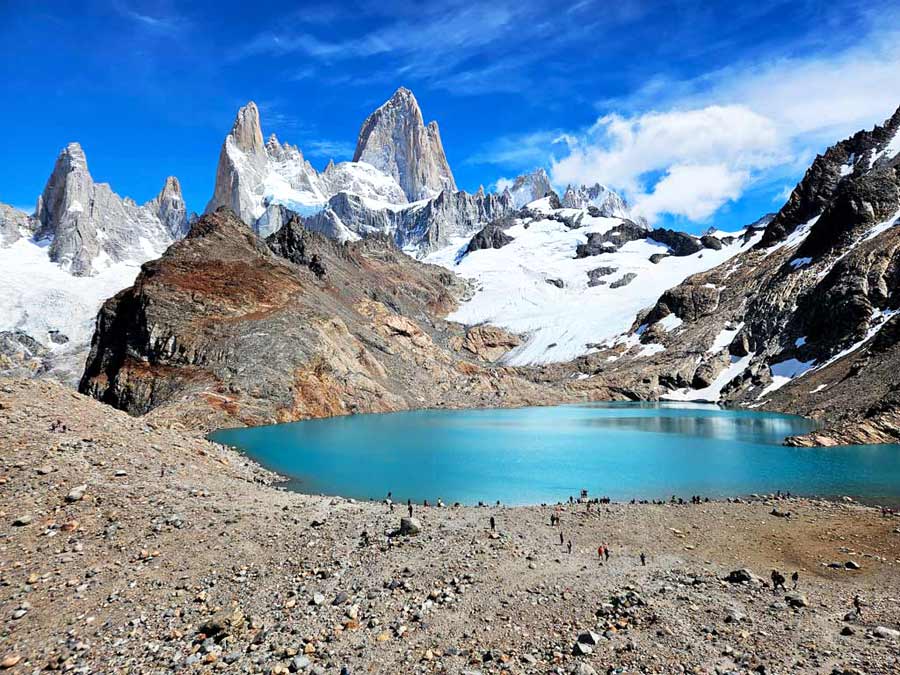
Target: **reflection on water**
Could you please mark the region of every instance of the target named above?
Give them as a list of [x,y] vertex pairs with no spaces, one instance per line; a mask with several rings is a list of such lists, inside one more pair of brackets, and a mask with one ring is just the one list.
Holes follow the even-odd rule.
[[807,433],[815,424],[798,417],[743,411],[728,411],[697,404],[616,403],[499,410],[419,411],[382,415],[362,415],[248,429],[218,431],[212,439],[239,447],[265,465],[293,478],[292,487],[299,490],[366,498],[382,498],[390,489],[395,497],[466,502],[501,500],[506,503],[556,502],[587,488],[592,495],[609,495],[615,499],[652,498],[697,494],[711,497],[784,490],[800,494],[850,494],[894,503],[900,493],[900,452],[896,445],[819,449],[786,448],[780,444],[785,436]]

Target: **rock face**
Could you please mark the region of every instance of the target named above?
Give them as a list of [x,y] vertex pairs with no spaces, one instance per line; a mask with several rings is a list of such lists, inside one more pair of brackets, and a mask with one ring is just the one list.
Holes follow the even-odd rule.
[[[622,360],[601,369],[606,382],[627,388],[636,399],[669,396],[686,400],[699,396],[732,404],[796,413],[820,419],[825,428],[789,442],[797,445],[881,442],[900,440],[900,346],[900,293],[900,110],[882,125],[840,142],[816,159],[783,208],[770,220],[759,223],[766,228],[757,246],[725,264],[697,275],[664,293],[650,312],[635,323],[651,326],[672,314],[680,321],[677,331],[648,331],[666,348],[650,362]],[[668,245],[674,254],[715,246],[709,239],[688,241],[655,229],[649,236]],[[717,375],[725,377],[712,387]]]
[[409,90],[402,89],[368,118],[362,129],[354,162],[331,163],[319,174],[296,147],[279,141],[273,134],[264,144],[258,108],[252,101],[240,109],[220,153],[214,194],[207,207],[207,213],[226,205],[263,238],[275,232],[295,214],[303,217],[307,228],[343,242],[370,236],[391,235],[399,246],[422,254],[448,242],[452,237],[469,234],[491,220],[511,210],[511,198],[490,194],[457,192],[443,152],[435,123],[425,126],[417,103]]
[[426,126],[418,102],[410,90],[400,87],[390,99],[372,113],[361,126],[353,162],[366,162],[397,181],[410,201],[430,198],[445,190],[456,191],[456,185],[444,152],[437,123],[433,121]]
[[617,250],[627,242],[645,239],[652,233],[644,226],[629,220],[626,220],[604,232],[590,232],[585,243],[578,246],[576,250],[576,258],[590,257]]
[[20,210],[6,204],[0,203],[0,246],[6,246],[18,240],[23,237],[31,237],[37,227],[37,221],[31,216]]
[[140,207],[128,198],[123,199],[113,192],[108,184],[94,182],[89,172],[84,152],[79,144],[71,143],[60,153],[52,173],[39,199],[35,216],[39,223],[35,237],[51,240],[49,257],[76,276],[89,276],[100,265],[127,260],[143,260],[158,254],[184,233],[187,223],[186,211],[177,178],[169,177],[158,197]]
[[80,390],[133,414],[164,414],[192,425],[254,424],[351,413],[398,410],[411,407],[468,406],[549,400],[560,395],[504,369],[487,369],[451,353],[448,341],[463,330],[439,318],[455,306],[454,295],[461,290],[452,274],[402,255],[387,239],[375,237],[347,245],[304,230],[299,219],[292,219],[265,244],[227,208],[196,221],[187,237],[170,248],[162,258],[145,265],[134,286],[113,297],[103,306]]
[[560,204],[566,208],[585,208],[591,206],[596,207],[598,216],[634,219],[624,199],[614,191],[596,182],[593,186],[580,186],[576,188],[570,185],[566,189]]
[[350,193],[342,192],[332,197],[323,211],[303,218],[304,227],[341,241],[353,241],[363,237],[382,235],[392,237],[398,247],[417,253],[426,253],[450,242],[453,238],[468,234],[483,224],[508,214],[511,210],[508,198],[478,191],[475,195],[461,192],[442,192],[433,199],[403,207],[375,204]]
[[222,206],[230,207],[244,222],[266,235],[272,231],[266,209],[275,205],[284,205],[296,211],[321,205],[326,199],[321,190],[318,174],[296,146],[283,144],[273,135],[264,144],[258,107],[251,101],[239,110],[230,132],[225,138],[220,152],[213,195],[206,208],[208,213]]
[[541,168],[530,173],[518,176],[508,190],[513,204],[516,208],[520,208],[531,202],[543,198],[552,193],[555,194],[545,170]]
[[515,219],[508,217],[504,217],[490,222],[472,237],[466,248],[466,254],[479,250],[491,248],[498,249],[512,242],[513,238],[505,233],[505,230],[515,224]]

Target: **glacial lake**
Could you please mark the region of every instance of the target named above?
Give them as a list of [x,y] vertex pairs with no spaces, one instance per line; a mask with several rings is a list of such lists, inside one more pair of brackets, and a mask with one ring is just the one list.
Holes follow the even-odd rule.
[[209,436],[212,440],[236,447],[263,465],[290,478],[289,488],[308,493],[382,500],[390,490],[395,501],[405,500],[473,504],[480,502],[514,504],[557,503],[588,489],[590,497],[608,496],[615,500],[685,498],[695,494],[717,498],[781,491],[831,497],[849,495],[871,503],[900,504],[900,445],[887,445],[828,448],[794,448],[780,445],[784,437],[814,430],[814,422],[798,417],[693,404],[602,403],[513,409],[433,410],[347,416],[262,427],[218,430]]

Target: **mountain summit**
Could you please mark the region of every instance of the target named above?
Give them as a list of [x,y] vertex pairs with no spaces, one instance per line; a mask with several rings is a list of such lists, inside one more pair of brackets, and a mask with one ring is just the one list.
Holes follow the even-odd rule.
[[444,189],[456,191],[456,185],[444,152],[437,123],[433,121],[426,126],[418,102],[410,90],[400,87],[389,100],[377,109],[366,119],[361,128],[353,160],[367,162],[396,180],[400,184],[409,200],[413,201],[433,197]]

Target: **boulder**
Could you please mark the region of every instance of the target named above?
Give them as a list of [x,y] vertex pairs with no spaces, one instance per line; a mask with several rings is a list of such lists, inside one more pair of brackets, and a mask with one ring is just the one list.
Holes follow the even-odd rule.
[[402,535],[416,535],[420,533],[422,528],[419,520],[414,517],[401,517],[399,532]]

